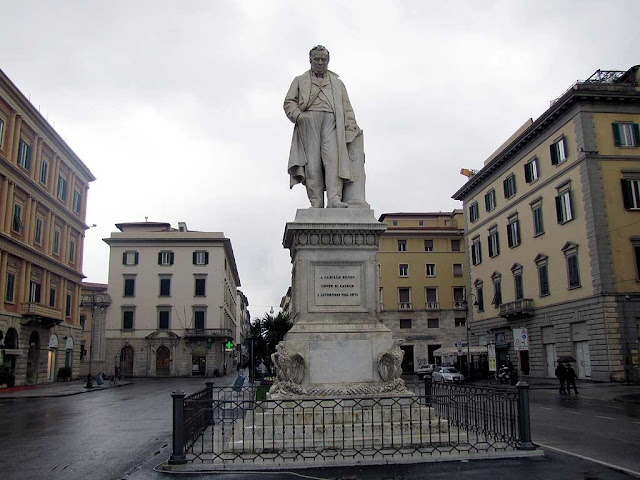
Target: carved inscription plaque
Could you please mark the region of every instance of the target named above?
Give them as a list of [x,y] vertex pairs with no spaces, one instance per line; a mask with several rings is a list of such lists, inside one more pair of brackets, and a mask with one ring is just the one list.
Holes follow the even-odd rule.
[[357,306],[361,305],[361,271],[359,266],[353,265],[344,266],[336,265],[315,265],[314,292],[314,302],[316,306]]

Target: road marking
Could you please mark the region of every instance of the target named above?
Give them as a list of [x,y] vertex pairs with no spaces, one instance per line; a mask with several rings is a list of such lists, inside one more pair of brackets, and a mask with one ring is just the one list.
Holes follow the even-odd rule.
[[552,408],[548,407],[538,407],[541,409],[548,410],[552,410]]
[[602,416],[596,416],[596,418],[598,418],[610,420],[616,420],[612,417]]
[[561,410],[565,413],[577,415],[582,415],[582,413],[577,412],[573,411]]
[[536,442],[535,442],[538,446],[544,449],[552,450],[561,453],[573,456],[584,460],[593,462],[609,468],[623,472],[639,478],[640,478],[640,472],[636,471],[623,467],[613,464],[602,461],[594,458],[585,456],[565,450],[554,447]]
[[640,426],[640,422],[636,421],[632,422],[635,424],[639,424]]

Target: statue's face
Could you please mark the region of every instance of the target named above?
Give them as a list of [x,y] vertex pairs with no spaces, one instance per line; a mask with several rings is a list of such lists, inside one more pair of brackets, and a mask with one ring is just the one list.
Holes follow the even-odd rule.
[[318,50],[320,51],[314,51],[310,59],[311,67],[314,74],[324,76],[327,72],[329,60],[328,55],[326,51]]

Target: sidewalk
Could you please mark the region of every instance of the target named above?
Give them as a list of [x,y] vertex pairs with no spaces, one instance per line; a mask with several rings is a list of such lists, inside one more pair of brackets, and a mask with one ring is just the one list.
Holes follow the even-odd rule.
[[0,388],[0,399],[32,398],[55,397],[68,396],[104,390],[110,388],[121,387],[133,383],[125,380],[114,384],[107,381],[98,387],[94,379],[94,388],[90,389],[86,389],[86,379],[83,379],[66,382],[57,382],[38,385],[18,386],[10,388]]

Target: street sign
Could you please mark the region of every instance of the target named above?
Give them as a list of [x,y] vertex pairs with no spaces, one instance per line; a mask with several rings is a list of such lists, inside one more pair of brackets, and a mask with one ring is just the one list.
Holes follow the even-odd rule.
[[488,355],[489,371],[491,371],[495,372],[496,370],[496,355],[495,344],[490,344],[486,347],[488,347]]
[[513,329],[514,349],[517,351],[528,350],[529,344],[529,338],[527,328],[519,328]]
[[460,348],[458,348],[457,352],[457,356],[461,356],[463,355],[462,353],[462,349]]
[[456,346],[459,350],[461,348],[463,344],[462,341],[461,342],[460,340],[456,342]]

